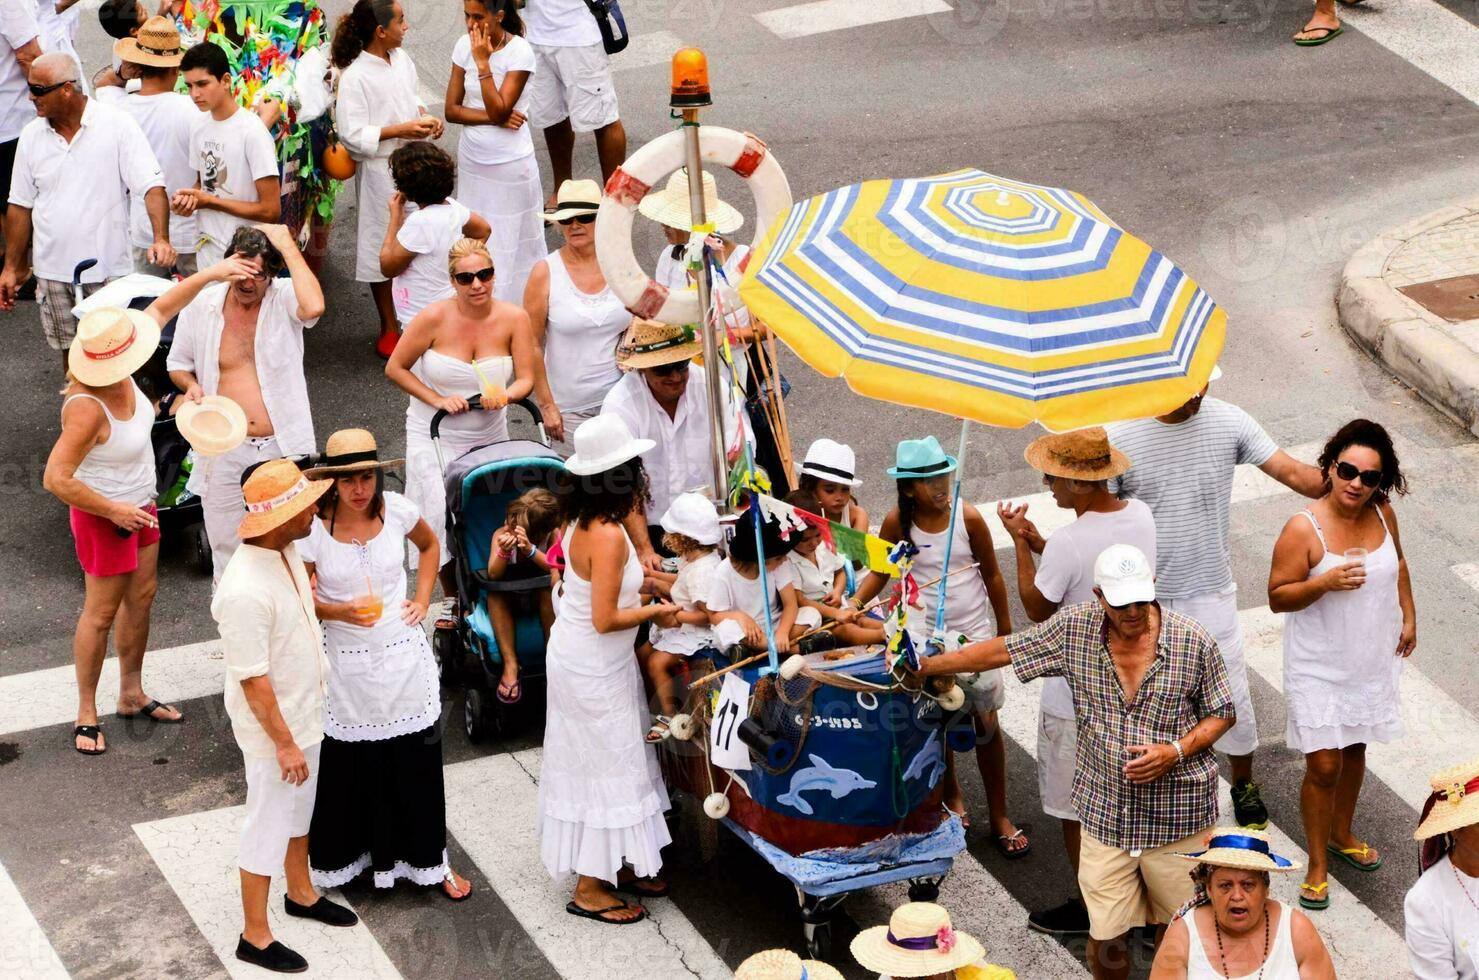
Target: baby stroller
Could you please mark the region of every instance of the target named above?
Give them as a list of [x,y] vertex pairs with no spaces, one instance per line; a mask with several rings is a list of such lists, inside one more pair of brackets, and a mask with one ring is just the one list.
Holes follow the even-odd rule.
[[[533,563],[517,563],[502,580],[486,577],[492,534],[504,523],[507,504],[536,487],[556,492],[559,475],[565,471],[562,458],[549,447],[540,411],[529,399],[516,403],[531,415],[538,432],[538,441],[514,439],[475,449],[449,462],[443,459],[438,430],[447,412],[437,411],[429,426],[445,481],[447,505],[447,539],[455,571],[457,611],[453,627],[438,625],[432,644],[445,682],[465,668],[464,728],[471,741],[512,732],[529,712],[531,681],[543,681],[545,642],[536,593],[551,586],[548,574]],[[493,694],[502,671],[503,657],[495,637],[487,606],[487,595],[496,591],[511,599],[514,610],[515,632],[524,696],[513,706],[500,702]],[[477,410],[481,398],[469,398],[470,407]]]
[[[168,376],[166,361],[177,321],[173,318],[162,326],[159,345],[146,364],[135,373],[134,378],[146,395],[158,406],[151,434],[156,466],[156,506],[162,534],[177,538],[184,536],[192,559],[200,573],[211,574],[212,555],[204,524],[200,497],[185,488],[196,457],[176,425],[170,406],[178,393]],[[91,259],[78,263],[73,274],[74,305],[73,315],[79,319],[91,311],[106,307],[120,307],[142,311],[175,284],[170,280],[141,274],[133,274],[114,280],[87,297],[83,297],[81,276],[98,261]]]

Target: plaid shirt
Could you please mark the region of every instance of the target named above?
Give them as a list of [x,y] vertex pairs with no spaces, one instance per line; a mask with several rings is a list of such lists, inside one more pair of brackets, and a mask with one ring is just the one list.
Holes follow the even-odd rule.
[[1007,637],[1007,650],[1018,677],[1024,682],[1045,676],[1064,676],[1072,689],[1077,721],[1077,760],[1071,798],[1087,832],[1102,843],[1127,850],[1148,849],[1176,841],[1215,824],[1218,814],[1217,794],[1218,770],[1211,749],[1189,756],[1151,784],[1135,785],[1125,777],[1126,746],[1172,742],[1181,738],[1205,717],[1235,718],[1235,711],[1223,659],[1213,638],[1198,622],[1178,613],[1162,610],[1156,656],[1146,671],[1133,703],[1127,705],[1108,648],[1109,621],[1097,602],[1068,606],[1044,623]]

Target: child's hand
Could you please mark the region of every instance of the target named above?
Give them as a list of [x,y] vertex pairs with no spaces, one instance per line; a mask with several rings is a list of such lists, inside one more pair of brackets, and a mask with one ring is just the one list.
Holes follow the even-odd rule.
[[821,604],[828,606],[836,607],[842,605],[844,588],[840,585],[827,593],[821,600]]
[[515,549],[517,542],[516,536],[507,528],[500,528],[494,535],[494,546],[497,551],[505,554],[511,552]]
[[745,634],[745,645],[754,649],[759,650],[767,648],[767,639],[764,631],[754,620],[746,614],[740,614],[739,622],[743,626]]
[[[775,647],[777,655],[785,655],[790,651],[792,642],[789,636],[784,633],[777,633],[775,636]],[[762,639],[761,647],[764,648],[765,645]]]
[[834,618],[837,623],[842,625],[853,623],[857,621],[861,615],[861,611],[850,605],[848,605],[840,608]]
[[528,538],[526,529],[521,526],[516,526],[512,529],[516,545],[520,551],[527,552],[532,551],[532,547]]
[[658,627],[665,629],[675,629],[679,626],[678,615],[679,608],[675,605],[670,603],[657,603],[652,608],[659,610],[652,617],[651,622]]

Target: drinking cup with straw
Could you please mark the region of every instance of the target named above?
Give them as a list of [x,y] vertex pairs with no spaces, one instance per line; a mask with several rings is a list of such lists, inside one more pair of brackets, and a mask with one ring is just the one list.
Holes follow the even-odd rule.
[[500,409],[506,406],[508,401],[506,393],[502,385],[487,378],[478,363],[476,357],[471,357],[471,364],[480,382],[483,406],[487,409],[492,410]]

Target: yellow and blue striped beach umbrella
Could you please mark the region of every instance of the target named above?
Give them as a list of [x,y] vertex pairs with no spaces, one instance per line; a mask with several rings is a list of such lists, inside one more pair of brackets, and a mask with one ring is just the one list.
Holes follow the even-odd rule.
[[1172,411],[1205,385],[1224,343],[1226,315],[1195,282],[1165,256],[1123,230],[1082,195],[968,169],[929,178],[867,181],[797,203],[777,220],[749,261],[739,292],[752,315],[765,322],[808,364],[828,377],[842,377],[861,395],[1005,427],[1019,427],[1034,421],[1058,431]]

